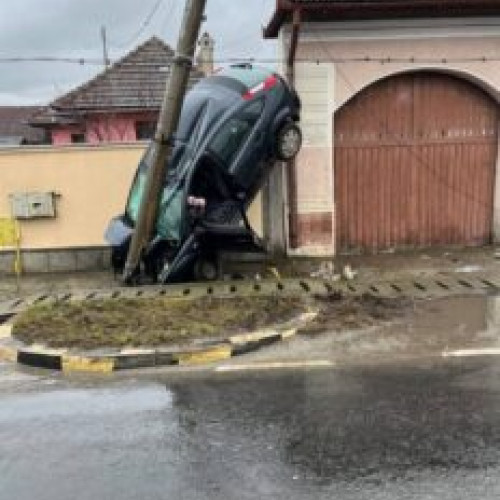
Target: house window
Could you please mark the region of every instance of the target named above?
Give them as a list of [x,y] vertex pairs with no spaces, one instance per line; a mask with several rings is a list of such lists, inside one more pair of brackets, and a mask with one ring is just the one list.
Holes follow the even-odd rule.
[[71,136],[71,142],[75,144],[78,144],[85,143],[85,134],[83,133],[72,133]]
[[135,123],[136,139],[139,140],[148,140],[153,138],[155,132],[156,126],[156,122],[150,121],[139,121]]

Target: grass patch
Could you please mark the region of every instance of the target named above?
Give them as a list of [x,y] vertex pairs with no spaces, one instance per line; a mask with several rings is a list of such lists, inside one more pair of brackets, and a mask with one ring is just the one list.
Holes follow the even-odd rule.
[[55,348],[64,347],[74,347],[88,349],[107,347],[178,345],[184,344],[194,339],[225,336],[244,331],[257,329],[290,319],[307,309],[307,304],[299,297],[267,297],[204,298],[189,300],[174,300],[166,298],[100,300],[35,306],[17,316],[14,322],[12,336],[28,344],[39,343]]

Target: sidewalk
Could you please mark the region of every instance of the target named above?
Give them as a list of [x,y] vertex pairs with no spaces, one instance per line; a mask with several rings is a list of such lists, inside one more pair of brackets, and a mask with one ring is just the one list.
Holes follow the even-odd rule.
[[[341,256],[334,259],[334,273],[341,273],[345,265],[349,265],[356,273],[355,282],[360,284],[378,281],[403,280],[418,277],[428,277],[441,273],[500,272],[500,250],[495,247],[471,249],[418,251],[405,253],[355,256]],[[19,291],[15,276],[0,275],[0,301],[40,294],[73,293],[83,290],[107,290],[121,287],[119,276],[115,277],[111,271],[106,272],[83,272],[21,275]],[[227,279],[233,274],[239,274],[243,277],[253,279],[257,276],[271,278],[274,272],[271,268],[275,267],[281,277],[302,277],[306,278],[317,276],[330,279],[332,276],[321,276],[321,271],[328,259],[310,258],[282,260],[273,264],[259,262],[231,263],[225,269]]]
[[111,271],[107,272],[99,272],[47,273],[25,274],[20,277],[19,283],[19,287],[15,276],[9,275],[0,275],[0,301],[12,299],[19,297],[26,297],[39,294],[53,294],[71,292],[77,292],[81,290],[103,290],[120,286],[120,282],[116,279]]
[[[489,291],[477,286],[476,298],[467,298],[461,303],[460,296],[468,296],[469,290],[456,284],[445,291],[438,287],[422,293],[420,288],[413,290],[413,295],[405,295],[407,291],[403,288],[401,296],[426,298],[451,297],[440,304],[463,304],[457,309],[469,316],[477,302],[482,312],[485,297],[494,289],[496,294],[500,288],[500,259],[495,247],[449,251],[417,252],[410,254],[341,257],[335,261],[334,271],[341,271],[345,265],[350,265],[356,274],[351,282],[342,282],[348,297],[367,297],[374,282],[410,282],[418,285],[435,280],[450,284],[446,277],[454,276],[455,281],[473,283],[475,274],[486,276],[496,283]],[[47,349],[42,346],[23,346],[9,339],[0,340],[0,357],[11,360],[34,366],[71,371],[112,371],[125,368],[214,363],[257,350],[261,347],[291,339],[298,330],[298,324],[275,331],[264,330],[238,337],[223,339],[216,343],[196,344],[186,350],[138,349],[105,350],[91,354],[75,352],[65,349]],[[313,359],[330,351],[329,357],[337,362],[339,351],[357,357],[358,345],[356,338],[362,339],[370,331],[369,350],[380,350],[383,356],[394,348],[418,352],[421,347],[409,330],[403,333],[399,325],[395,333],[389,335],[383,323],[369,322],[365,325],[355,321],[350,325],[350,317],[357,318],[359,313],[351,308],[350,302],[345,312],[345,326],[331,329],[335,336],[318,335],[313,331],[284,344],[248,358],[258,360],[273,359]],[[4,300],[41,294],[74,293],[91,290],[100,290],[106,295],[120,287],[120,281],[109,272],[44,274],[22,276],[19,291],[15,277],[2,277],[0,284],[0,298]],[[318,259],[295,259],[276,264],[272,274],[263,264],[243,264],[240,271],[246,278],[265,277],[274,274],[274,285],[287,288],[287,281],[276,278],[298,277],[303,278],[318,277],[318,270],[332,270],[327,261]],[[454,330],[461,331],[462,327],[453,323],[450,333],[435,343],[436,352],[450,345],[455,347],[480,345],[484,339],[480,334],[472,343],[466,342],[462,335],[456,336]],[[373,331],[383,326],[376,348],[371,347],[374,340]],[[445,307],[444,317],[457,318],[457,312],[450,313],[450,307]],[[425,327],[426,335],[434,328],[430,323]],[[346,336],[347,344],[343,347],[341,339]],[[496,345],[496,336],[487,346]],[[314,288],[306,291],[315,297]],[[234,282],[241,288],[245,282]],[[327,281],[333,277],[319,276]],[[223,284],[226,289],[236,287]],[[392,291],[392,299],[399,294]],[[418,307],[422,313],[426,305]],[[323,326],[330,328],[328,321]],[[333,317],[340,317],[338,311]],[[374,318],[380,315],[375,311]],[[406,322],[396,321],[400,325]]]

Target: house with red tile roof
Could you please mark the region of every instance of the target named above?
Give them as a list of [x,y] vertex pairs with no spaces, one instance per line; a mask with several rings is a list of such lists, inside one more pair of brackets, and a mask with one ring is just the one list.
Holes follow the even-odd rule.
[[[128,142],[152,138],[154,131],[165,88],[165,84],[170,72],[174,52],[167,44],[157,37],[152,37],[94,78],[66,94],[56,99],[45,109],[31,119],[31,125],[46,130],[53,145],[81,143],[97,144],[105,142]],[[204,63],[193,68],[190,75],[189,86],[193,85],[206,75],[200,68],[206,71],[211,67],[205,51],[197,58]],[[200,41],[200,47],[209,49],[213,54],[213,40],[205,33]]]

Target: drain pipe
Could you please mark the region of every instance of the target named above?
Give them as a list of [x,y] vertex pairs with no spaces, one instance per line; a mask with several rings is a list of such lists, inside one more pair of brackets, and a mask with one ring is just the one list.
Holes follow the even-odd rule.
[[[288,211],[288,241],[289,247],[293,249],[298,247],[298,216],[297,183],[296,161],[294,158],[287,166],[287,189]],[[294,9],[293,14],[289,48],[288,52],[286,70],[286,78],[289,85],[292,89],[295,89],[295,59],[300,33],[301,13],[301,9]]]

